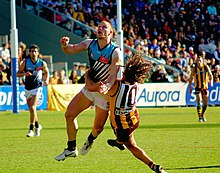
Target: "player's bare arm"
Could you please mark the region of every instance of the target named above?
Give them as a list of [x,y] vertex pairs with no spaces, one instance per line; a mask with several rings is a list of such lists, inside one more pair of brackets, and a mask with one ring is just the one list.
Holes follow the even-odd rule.
[[192,71],[190,75],[189,82],[189,90],[191,94],[192,92],[192,84],[193,78],[195,71],[193,67],[192,70]]
[[47,86],[49,83],[49,72],[48,68],[47,63],[43,61],[43,67],[44,77],[43,75],[44,84],[42,84]]
[[90,43],[91,43],[92,39],[87,39],[77,44],[72,44],[68,42],[70,42],[70,38],[68,37],[62,37],[60,40],[61,47],[64,53],[69,54],[74,54],[87,50]]
[[23,71],[25,70],[25,61],[26,60],[22,61],[19,67],[19,69],[17,73],[16,72],[16,77],[18,77],[29,76],[33,74],[28,71],[27,72]]

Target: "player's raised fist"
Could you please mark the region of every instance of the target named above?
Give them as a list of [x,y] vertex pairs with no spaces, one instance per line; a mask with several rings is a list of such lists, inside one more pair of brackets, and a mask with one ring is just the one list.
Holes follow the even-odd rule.
[[64,37],[63,37],[60,39],[61,47],[63,47],[63,48],[68,46],[70,39],[70,38],[66,36]]

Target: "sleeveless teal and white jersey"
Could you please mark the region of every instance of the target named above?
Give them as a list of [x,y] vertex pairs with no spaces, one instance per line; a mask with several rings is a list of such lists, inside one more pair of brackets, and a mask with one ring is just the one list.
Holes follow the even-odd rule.
[[31,59],[29,58],[27,58],[25,63],[25,72],[29,71],[32,75],[28,76],[25,77],[25,83],[24,81],[25,87],[26,90],[31,90],[42,86],[43,69],[43,60],[39,58],[38,59],[36,62],[37,63],[33,63]]
[[93,80],[95,82],[103,81],[103,82],[107,79],[110,74],[110,67],[112,60],[112,55],[114,51],[118,46],[115,43],[111,42],[103,48],[101,49],[99,48],[98,41],[97,39],[94,39],[90,44],[88,48],[88,53],[90,65],[90,70],[89,75],[92,81]]

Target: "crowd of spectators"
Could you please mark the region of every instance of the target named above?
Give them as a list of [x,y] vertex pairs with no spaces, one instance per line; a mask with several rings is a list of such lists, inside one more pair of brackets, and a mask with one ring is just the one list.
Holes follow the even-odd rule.
[[[124,39],[124,43],[130,47],[144,54],[149,58],[154,60],[154,67],[151,79],[152,82],[187,82],[189,78],[190,72],[197,56],[203,56],[213,73],[215,83],[220,81],[220,2],[211,0],[172,0],[168,1],[160,0],[122,0],[122,26]],[[41,15],[51,21],[57,24],[86,38],[96,38],[96,33],[86,28],[74,23],[73,29],[69,19],[71,17],[95,29],[102,20],[108,20],[117,31],[117,5],[115,0],[41,0],[34,0],[43,4],[61,13],[65,14],[66,18],[58,13],[54,16],[46,11],[42,11]],[[125,56],[130,56],[132,50],[124,48]],[[169,68],[165,68],[165,64],[178,70],[178,73]],[[77,73],[73,71],[71,74],[71,81],[78,81],[72,78]],[[115,38],[118,36],[116,31]]]
[[[220,4],[218,1],[204,0],[172,0],[168,1],[160,0],[122,0],[122,25],[124,40],[125,44],[143,53],[148,57],[153,58],[155,66],[151,80],[153,82],[187,82],[190,74],[190,70],[194,63],[197,56],[202,55],[206,60],[206,62],[210,67],[215,77],[215,82],[219,82],[220,50]],[[37,0],[40,2],[64,14],[68,17],[66,18],[59,14],[56,14],[56,22],[61,26],[71,31],[71,27],[70,20],[67,18],[71,17],[95,29],[102,20],[108,20],[117,31],[117,7],[116,0],[68,0],[64,1],[60,0]],[[95,32],[89,30],[77,24],[75,24],[73,28],[73,32],[87,38],[95,38],[96,36]],[[178,73],[172,70],[164,67],[164,64],[168,65],[177,69]],[[125,56],[129,56],[132,53],[130,49],[125,49]],[[52,21],[53,23],[54,16],[52,16]]]

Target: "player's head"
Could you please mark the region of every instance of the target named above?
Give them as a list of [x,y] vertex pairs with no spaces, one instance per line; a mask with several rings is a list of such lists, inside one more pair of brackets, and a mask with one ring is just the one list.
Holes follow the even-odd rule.
[[33,49],[37,49],[39,53],[39,49],[40,50],[38,45],[34,44],[33,44],[32,45],[31,44],[29,48],[29,52]]
[[36,44],[32,44],[29,48],[29,53],[31,57],[38,57],[39,55],[39,51],[40,51],[38,46]]
[[102,39],[110,37],[111,38],[114,32],[114,30],[112,26],[109,22],[105,21],[102,21],[98,26],[97,31],[97,35],[98,39]]
[[143,54],[137,52],[129,58],[126,63],[124,72],[123,73],[123,80],[131,84],[134,84],[136,82],[140,83],[144,83],[144,78],[149,78],[150,76],[150,71],[152,68],[152,63],[150,61],[146,60],[143,58]]
[[198,56],[196,59],[196,63],[198,67],[199,65],[199,67],[202,66],[203,62],[204,64],[204,60],[202,56]]

